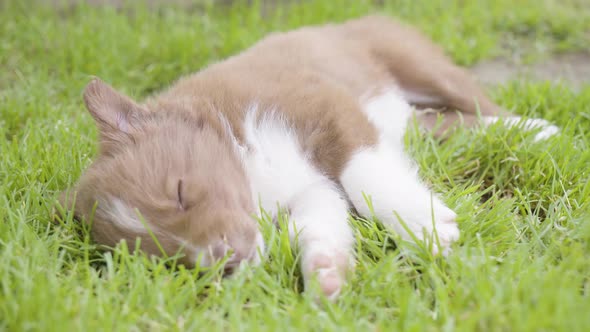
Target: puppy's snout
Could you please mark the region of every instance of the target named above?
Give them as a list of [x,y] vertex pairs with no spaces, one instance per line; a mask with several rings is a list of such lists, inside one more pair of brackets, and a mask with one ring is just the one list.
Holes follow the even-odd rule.
[[229,258],[225,264],[224,269],[225,274],[230,274],[234,272],[239,268],[240,264],[244,261],[245,257],[241,252],[234,252]]
[[254,255],[255,249],[249,246],[243,247],[242,248],[238,247],[236,248],[224,241],[213,246],[211,253],[214,260],[219,261],[224,259],[227,257],[224,267],[225,273],[230,274],[236,271],[242,262],[246,262],[251,260]]
[[225,241],[221,241],[211,247],[211,254],[214,260],[221,260],[233,250]]
[[253,239],[234,238],[232,242],[232,238],[226,238],[210,247],[210,254],[213,261],[220,261],[226,259],[224,266],[224,271],[226,274],[230,274],[234,272],[245,263],[253,265],[258,265],[261,261],[260,254],[264,254],[265,247],[264,242],[260,233],[257,233]]

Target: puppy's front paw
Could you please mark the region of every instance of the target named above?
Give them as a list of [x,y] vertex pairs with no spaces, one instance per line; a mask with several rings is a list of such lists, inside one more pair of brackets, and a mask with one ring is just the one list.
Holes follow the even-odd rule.
[[[430,243],[432,247],[432,253],[435,255],[441,254],[445,256],[450,252],[451,245],[460,238],[460,232],[456,220],[456,213],[441,203],[435,200],[433,208],[426,209],[407,218],[403,219],[409,229],[418,240],[424,239]],[[406,232],[402,232],[402,237],[407,240],[412,240],[412,236]]]
[[302,266],[305,285],[307,290],[310,286],[311,282],[315,280],[318,284],[321,291],[329,300],[335,300],[338,296],[346,281],[346,274],[352,267],[353,263],[350,255],[339,251],[312,250],[305,254],[304,253]]
[[450,252],[451,247],[452,243],[458,240],[460,236],[460,232],[455,218],[447,220],[439,221],[438,222],[435,220],[433,236],[432,237],[433,241],[432,248],[433,254],[437,255],[440,252],[443,256],[447,256]]

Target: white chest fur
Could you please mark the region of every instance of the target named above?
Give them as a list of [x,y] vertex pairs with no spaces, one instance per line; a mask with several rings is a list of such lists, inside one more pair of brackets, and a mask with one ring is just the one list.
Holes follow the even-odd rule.
[[303,250],[302,269],[307,284],[313,275],[317,275],[324,294],[337,296],[344,279],[343,274],[353,262],[352,248],[353,236],[348,224],[348,206],[344,198],[345,194],[362,215],[370,214],[364,195],[371,196],[376,217],[407,240],[413,239],[399,222],[399,215],[418,238],[431,235],[435,229],[439,229],[440,244],[444,251],[458,236],[458,230],[454,221],[455,214],[437,199],[419,180],[410,162],[403,152],[402,138],[411,112],[410,106],[393,89],[358,104],[363,112],[379,132],[379,144],[356,152],[346,166],[339,180],[345,192],[339,191],[338,186],[316,169],[299,145],[295,131],[275,113],[270,112],[257,121],[256,107],[249,108],[244,124],[246,141],[251,149],[243,152],[242,159],[251,184],[253,197],[266,212],[276,215],[279,204],[289,210],[291,223],[290,232],[292,240],[297,238],[298,245]]

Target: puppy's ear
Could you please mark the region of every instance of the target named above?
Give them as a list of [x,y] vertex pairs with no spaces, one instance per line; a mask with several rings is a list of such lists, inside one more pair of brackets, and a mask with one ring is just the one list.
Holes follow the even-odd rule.
[[84,93],[84,99],[86,107],[96,122],[100,132],[101,140],[105,143],[115,143],[126,138],[127,134],[132,134],[138,127],[140,118],[148,112],[145,109],[130,98],[120,93],[98,78],[94,78],[86,87]]

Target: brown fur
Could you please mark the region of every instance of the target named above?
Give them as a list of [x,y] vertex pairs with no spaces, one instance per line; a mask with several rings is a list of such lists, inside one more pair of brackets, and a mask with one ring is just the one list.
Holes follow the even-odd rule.
[[[216,112],[225,115],[238,142],[245,145],[242,126],[246,109],[256,102],[260,111],[276,110],[295,128],[303,148],[311,153],[314,164],[336,182],[353,151],[376,142],[377,133],[361,110],[359,100],[395,83],[403,90],[431,97],[435,101],[415,106],[462,111],[467,122],[475,123],[478,105],[484,115],[497,115],[506,113],[486,96],[466,71],[454,65],[441,50],[418,32],[400,23],[381,17],[367,17],[342,24],[303,28],[290,32],[272,34],[244,52],[180,80],[166,91],[138,104],[97,80],[90,83],[84,94],[87,108],[96,120],[100,131],[101,153],[76,185],[77,199],[75,210],[78,216],[89,217],[93,205],[98,201],[92,234],[97,242],[112,246],[122,239],[131,241],[140,236],[143,249],[152,254],[161,254],[146,232],[131,232],[111,220],[110,207],[100,205],[110,198],[118,198],[139,211],[159,238],[168,254],[176,252],[181,246],[178,240],[204,248],[220,238],[227,238],[235,248],[252,245],[256,223],[249,217],[255,210],[244,171],[232,149],[231,139]],[[426,127],[433,128],[436,118],[428,114],[420,119]],[[444,123],[443,130],[459,119],[452,112]],[[190,264],[196,258],[188,255],[183,262]],[[182,199],[176,194],[182,190]],[[185,201],[179,208],[179,199]]]

